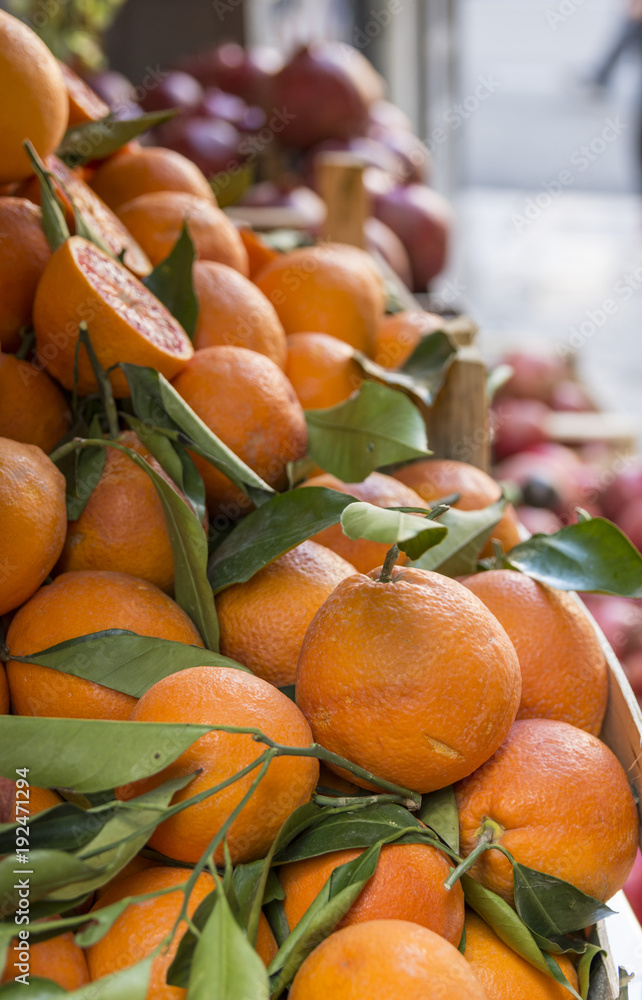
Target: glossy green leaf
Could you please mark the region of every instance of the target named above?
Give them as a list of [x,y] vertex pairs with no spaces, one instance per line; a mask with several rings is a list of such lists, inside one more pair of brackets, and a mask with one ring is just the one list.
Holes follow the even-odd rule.
[[[31,817],[29,824],[30,833],[29,838],[30,849],[76,849],[89,842],[96,833],[113,815],[113,809],[104,809],[99,812],[84,809],[72,802],[63,802]],[[5,855],[15,851],[17,824],[3,824],[0,828],[0,855]]]
[[374,470],[383,466],[429,455],[424,422],[418,410],[404,394],[374,382],[365,382],[359,391],[344,402],[329,409],[306,411],[309,439],[309,455],[321,468],[346,482],[361,482]]
[[440,517],[439,523],[448,528],[448,534],[442,542],[412,564],[418,568],[439,572],[444,575],[454,577],[470,574],[476,571],[478,557],[494,528],[502,518],[507,502],[502,498],[494,504],[477,511],[462,511],[452,507]]
[[459,854],[459,816],[453,786],[448,786],[423,796],[421,808],[418,813],[419,819],[438,835],[455,853]]
[[42,225],[46,238],[53,253],[71,236],[65,217],[65,211],[56,192],[51,176],[30,142],[26,141],[24,146],[34,172],[39,182],[41,197]]
[[539,872],[515,862],[513,866],[515,901],[517,911],[524,922],[533,932],[547,938],[555,939],[565,934],[580,930],[613,914],[613,910],[605,904],[587,895],[569,883],[552,875]]
[[412,513],[406,513],[394,508],[384,509],[365,502],[355,502],[346,507],[341,516],[341,524],[344,534],[351,539],[362,538],[391,545],[395,544],[412,559],[418,559],[428,550],[439,544],[445,537],[448,531],[447,527],[440,523]]
[[191,924],[183,934],[173,959],[167,971],[166,980],[168,984],[183,989],[187,987],[189,981],[193,957],[198,939],[197,931],[200,934],[213,911],[218,890],[214,890],[205,897],[199,904],[191,918]]
[[505,558],[505,564],[557,589],[604,593],[630,597],[642,597],[642,556],[616,525],[600,517],[568,526],[551,535],[539,534],[515,546]]
[[266,565],[301,542],[327,527],[338,522],[344,509],[355,502],[354,497],[323,487],[305,487],[272,497],[269,501],[240,521],[214,552],[208,568],[208,575],[215,594],[235,583],[246,581]]
[[[30,1000],[44,1000],[70,994],[54,981],[35,976],[29,974],[27,991]],[[24,1000],[25,990],[25,982],[13,980],[0,986],[0,1000]]]
[[209,181],[217,200],[219,207],[223,208],[237,203],[253,183],[254,179],[254,170],[252,164],[240,164],[234,169],[221,171],[210,176]]
[[269,994],[268,977],[264,964],[233,917],[228,901],[222,892],[217,892],[212,912],[203,929],[194,952],[186,1000],[211,1000],[215,997],[219,1000],[268,1000]]
[[175,438],[208,461],[227,477],[258,506],[274,495],[275,491],[227,447],[206,425],[186,403],[165,378],[153,369],[122,362],[121,367],[126,376],[130,388],[133,408],[136,416],[153,427],[157,426],[175,432]]
[[382,844],[376,843],[354,860],[336,868],[291,934],[279,950],[268,969],[271,979],[271,996],[275,998],[290,984],[299,967],[314,948],[331,933],[356,899],[375,871]]
[[276,855],[276,863],[281,864],[316,857],[334,850],[365,848],[396,834],[408,831],[411,840],[416,829],[418,839],[426,841],[432,839],[429,831],[425,831],[416,817],[402,806],[387,803],[366,806],[358,809],[333,809],[327,812],[327,817],[302,834]]
[[593,963],[595,958],[605,954],[602,948],[596,944],[586,942],[586,948],[581,956],[577,966],[577,971],[579,986],[579,990],[582,1000],[587,1000],[591,985],[591,981],[594,977],[592,974],[594,967]]
[[177,113],[176,108],[161,111],[146,113],[135,118],[124,120],[117,119],[111,114],[102,119],[71,126],[67,131],[57,151],[56,155],[72,168],[94,160],[104,159],[138,136],[174,117]]
[[12,657],[19,662],[38,664],[83,678],[135,697],[139,698],[155,683],[165,677],[182,670],[200,666],[223,666],[249,672],[247,668],[217,653],[180,642],[138,635],[129,631],[113,629],[75,638],[28,656]]
[[193,241],[189,232],[188,224],[184,220],[179,238],[167,258],[159,263],[149,275],[142,279],[144,284],[168,309],[181,325],[189,337],[193,340],[199,313],[199,304],[195,293],[193,279],[193,266],[196,255]]
[[457,348],[452,339],[445,330],[437,330],[423,337],[411,355],[399,369],[390,369],[379,365],[360,352],[355,352],[356,359],[366,375],[383,382],[390,387],[406,392],[428,406],[432,405],[445,380],[448,371],[457,353]]
[[199,737],[210,731],[209,726],[180,723],[163,723],[9,716],[5,716],[0,727],[0,774],[15,779],[16,768],[29,768],[30,783],[38,786],[72,788],[79,792],[94,792],[117,787],[157,773],[174,761]]
[[[100,480],[106,460],[106,449],[101,447],[83,449],[70,455],[60,466],[66,480],[66,498],[67,516],[69,521],[74,521],[78,519],[83,511],[94,489]],[[95,416],[88,436],[94,437],[101,435],[99,419]]]
[[185,446],[171,439],[161,430],[153,428],[147,423],[130,414],[123,414],[125,420],[172,480],[189,500],[200,523],[204,523],[206,515],[206,500],[203,480]]

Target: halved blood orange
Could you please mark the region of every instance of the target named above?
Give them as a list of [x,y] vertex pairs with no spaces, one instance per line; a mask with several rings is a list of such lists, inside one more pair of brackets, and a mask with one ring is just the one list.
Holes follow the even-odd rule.
[[[152,266],[146,254],[121,221],[85,182],[79,171],[73,171],[61,160],[53,155],[45,160],[46,167],[58,182],[56,189],[65,207],[67,223],[71,232],[75,234],[75,223],[72,202],[96,235],[101,238],[106,247],[117,256],[124,252],[123,262],[130,271],[140,278],[150,273]],[[24,189],[24,196],[37,204],[41,204],[41,196],[39,182],[33,178]]]
[[69,99],[69,127],[75,125],[98,120],[107,116],[110,111],[109,107],[93,89],[67,65],[59,60],[58,63],[62,72]]
[[[127,362],[153,367],[169,379],[179,373],[194,353],[192,345],[184,330],[160,301],[122,265],[85,239],[75,236],[69,239],[53,254],[45,268],[36,292],[33,315],[38,357],[50,373],[68,389],[73,388],[74,356],[80,322],[85,321],[99,362],[105,369],[118,362]],[[82,396],[97,389],[97,384],[85,348],[79,351],[78,390]],[[129,389],[124,374],[118,369],[109,376],[116,397],[129,396]]]

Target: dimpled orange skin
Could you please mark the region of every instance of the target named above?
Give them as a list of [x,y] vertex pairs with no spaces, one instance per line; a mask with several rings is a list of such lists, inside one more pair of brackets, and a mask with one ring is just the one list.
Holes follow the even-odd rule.
[[52,255],[42,227],[42,215],[40,209],[25,198],[1,197],[0,202],[0,345],[3,351],[16,351],[20,345],[20,329],[31,324],[33,303],[38,283],[47,262]]
[[263,568],[249,580],[229,587],[216,596],[216,605],[220,627],[221,653],[249,667],[254,674],[279,687],[294,683],[298,658],[307,627],[321,605],[339,583],[356,572],[354,567],[332,551],[311,541],[305,541]]
[[237,271],[225,264],[208,261],[196,261],[193,270],[194,289],[199,303],[199,314],[193,342],[196,350],[221,345],[243,347],[267,356],[283,370],[286,359],[286,336],[274,307],[252,282]]
[[[70,993],[78,989],[90,981],[85,955],[83,951],[75,942],[73,932],[68,932],[44,941],[29,942],[27,965],[29,969],[29,977],[36,977],[55,981],[66,992]],[[1,979],[1,983],[8,983],[24,973],[24,967],[20,968],[21,963],[19,953],[18,941],[14,938],[9,947],[7,963]]]
[[0,354],[0,436],[38,446],[46,453],[50,452],[58,441],[67,433],[71,422],[71,416],[68,404],[58,385],[43,371],[34,365],[7,354]]
[[[69,523],[65,545],[57,566],[58,572],[81,570],[104,570],[129,574],[144,579],[168,593],[172,593],[174,580],[174,563],[170,539],[161,503],[153,483],[149,476],[124,453],[107,447],[105,463],[99,479],[78,519]],[[163,469],[131,430],[119,435],[118,442],[142,455],[163,479],[170,481]]]
[[[67,240],[53,255],[45,268],[37,289],[33,314],[38,357],[50,373],[67,389],[72,389],[74,382],[74,358],[80,321],[87,322],[91,342],[101,366],[105,369],[119,362],[126,362],[154,368],[169,379],[175,376],[193,355],[193,347],[183,329],[160,301],[125,268],[88,241],[76,236]],[[79,352],[78,389],[80,396],[97,390],[97,382],[84,346]],[[114,395],[120,398],[129,396],[129,387],[123,371],[117,370],[109,375]]]
[[[467,463],[449,459],[419,460],[394,472],[394,477],[412,488],[428,503],[458,492],[461,498],[452,505],[461,510],[479,510],[496,502],[501,497],[501,488],[487,473]],[[500,522],[492,530],[490,538],[480,555],[484,558],[493,554],[492,539],[499,541],[504,551],[508,552],[521,541],[519,523],[513,507],[508,505]]]
[[101,163],[91,180],[91,187],[112,210],[116,211],[124,204],[142,195],[157,191],[181,191],[216,203],[214,193],[205,176],[193,162],[174,150],[158,147],[147,146],[120,151]]
[[[295,704],[275,687],[249,673],[227,667],[196,667],[164,678],[146,692],[131,712],[131,720],[257,727],[275,741],[291,746],[306,747],[313,742],[308,724]],[[255,860],[266,854],[282,824],[295,809],[309,801],[316,785],[319,769],[318,760],[311,758],[284,756],[272,761],[259,785],[228,831],[227,841],[233,863]],[[202,771],[187,787],[175,795],[171,802],[180,802],[227,779],[259,757],[266,747],[248,735],[213,731],[200,738],[172,764],[157,775],[117,789],[117,797],[127,800],[143,793],[176,776]],[[196,863],[211,840],[249,789],[257,774],[258,768],[217,793],[171,817],[158,826],[148,842],[154,849],[182,861]],[[223,864],[224,852],[221,844],[215,853],[216,864]]]
[[[61,574],[50,584],[42,588],[16,614],[7,632],[7,645],[11,654],[29,655],[78,636],[114,628],[130,630],[142,635],[159,637],[202,647],[202,641],[196,628],[182,609],[168,596],[148,582],[125,574],[96,571],[80,571]],[[137,699],[125,694],[84,679],[43,666],[9,661],[7,667],[13,709],[16,714],[70,718],[127,719]]]
[[188,193],[177,191],[157,191],[142,195],[120,206],[117,212],[118,216],[146,253],[154,266],[163,261],[170,253],[180,236],[184,220],[187,224],[198,258],[226,263],[248,277],[249,271],[247,252],[235,226],[211,199],[198,197]]
[[[464,956],[471,966],[473,971],[493,1000],[568,1000],[570,994],[566,988],[535,968],[503,942],[485,922],[474,911],[466,910],[465,927],[466,934]],[[554,955],[554,959],[573,988],[579,990],[577,974],[571,960],[565,955]]]
[[[625,772],[611,750],[596,737],[566,723],[548,719],[518,720],[494,756],[454,788],[460,816],[461,853],[465,858],[476,844],[485,818],[491,819],[500,828],[493,838],[511,852],[519,863],[566,880],[591,896],[606,902],[622,887],[632,867],[637,850],[638,815]],[[474,878],[512,903],[513,881],[511,864],[499,851],[487,850],[470,870]]]
[[360,367],[354,357],[354,350],[347,344],[327,334],[301,332],[287,337],[287,359],[285,370],[304,409],[322,409],[334,406],[344,401],[361,386],[363,379]]
[[[286,463],[302,458],[307,448],[307,429],[303,411],[291,385],[281,370],[269,358],[244,348],[219,346],[198,351],[174,382],[174,387],[187,403],[217,436],[268,484],[279,490],[287,486]],[[210,513],[215,516],[222,504],[232,504],[236,517],[251,505],[228,478],[199,456],[193,455],[194,461],[204,480]]]
[[54,57],[41,39],[21,21],[0,10],[0,91],[4,96],[0,110],[0,184],[23,179],[31,175],[33,170],[23,146],[24,140],[29,139],[42,159],[57,149],[67,127],[69,110],[67,92],[61,71]]
[[[417,493],[389,476],[374,471],[362,483],[344,483],[332,475],[325,473],[308,479],[302,486],[311,486],[324,487],[354,496],[357,500],[370,503],[383,508],[396,506],[425,508],[426,504]],[[367,573],[383,564],[390,544],[362,539],[351,540],[345,535],[339,523],[324,529],[313,536],[313,540],[331,549],[355,566],[360,573]],[[407,557],[404,553],[400,553],[397,565],[405,565]]]
[[520,663],[522,678],[522,695],[517,719],[546,718],[562,720],[599,736],[608,698],[608,665],[592,624],[585,611],[571,595],[539,583],[524,574],[510,570],[495,570],[466,577],[461,582],[480,598],[503,625],[515,647]]
[[[190,874],[188,868],[152,867],[120,880],[101,896],[91,914],[128,896],[138,896],[176,886],[177,890],[152,899],[130,903],[102,938],[86,950],[87,961],[92,982],[133,965],[145,958],[171,931],[179,915],[185,894],[179,887],[184,886]],[[150,980],[146,996],[148,1000],[180,1000],[186,996],[186,989],[168,985],[166,981],[167,972],[187,927],[184,919],[179,925],[168,949],[164,950],[153,960]],[[204,898],[214,890],[215,884],[209,874],[201,873],[190,895],[187,909],[190,918]]]
[[374,358],[375,362],[388,369],[399,368],[408,359],[425,335],[443,328],[444,322],[443,318],[436,314],[415,310],[405,310],[383,317],[380,323],[375,337]]
[[[379,570],[349,578],[338,586],[318,611],[306,632],[297,669],[296,700],[310,724],[316,741],[382,778],[423,793],[442,787],[471,773],[493,754],[510,729],[519,704],[521,680],[517,655],[504,629],[477,598],[455,581],[435,573],[411,568],[393,570],[391,583],[380,583]],[[361,779],[349,776],[355,783],[368,787]]]
[[[449,892],[443,885],[449,874],[450,867],[446,857],[432,846],[425,844],[389,844],[382,847],[375,872],[336,929],[374,919],[398,919],[411,921],[438,933],[456,947],[459,943],[464,925],[464,898],[460,882]],[[357,850],[342,850],[281,866],[276,870],[286,896],[283,904],[290,931],[297,925],[336,867],[354,860],[364,852]]]
[[289,995],[289,1000],[360,1000],[379,997],[391,1000],[491,1000],[458,949],[436,933],[414,923],[402,920],[375,920],[346,927],[330,935],[308,956],[295,977]]
[[287,334],[310,331],[327,333],[366,353],[371,353],[377,329],[384,312],[385,300],[382,280],[371,258],[364,251],[340,244],[326,244],[322,246],[300,248],[280,255],[257,274],[255,279],[258,286],[275,307]]
[[53,568],[63,547],[66,527],[65,478],[39,447],[0,437],[0,535],[1,543],[0,566],[0,614],[17,608],[32,596]]

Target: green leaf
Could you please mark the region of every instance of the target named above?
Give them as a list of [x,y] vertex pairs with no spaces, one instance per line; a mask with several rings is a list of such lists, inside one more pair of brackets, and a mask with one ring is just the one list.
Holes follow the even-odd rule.
[[195,949],[186,1000],[210,1000],[215,997],[219,1000],[269,1000],[268,975],[262,961],[235,920],[223,892],[218,891],[215,895],[213,910],[203,929]]
[[67,994],[70,1000],[146,1000],[148,992],[153,956],[149,956],[142,961],[123,970],[93,981],[77,990]]
[[[29,824],[30,833],[29,840],[30,849],[77,849],[90,841],[96,833],[113,815],[113,810],[104,810],[98,813],[84,809],[74,803],[63,802],[31,817]],[[0,828],[0,855],[6,855],[15,850],[17,824],[3,824]]]
[[251,164],[242,164],[231,170],[225,170],[214,174],[209,177],[209,182],[216,197],[219,207],[224,208],[239,201],[253,183],[254,179],[254,170]]
[[168,256],[154,268],[148,276],[142,279],[144,284],[169,310],[181,325],[189,337],[193,340],[199,313],[199,306],[193,283],[193,266],[196,255],[194,246],[186,220],[184,220],[179,238]]
[[[31,1000],[46,1000],[50,997],[56,997],[69,994],[56,982],[38,977],[29,975],[28,982],[28,994]],[[20,981],[12,980],[0,987],[0,1000],[17,1000],[24,997],[24,983]]]
[[331,933],[355,901],[376,868],[382,844],[376,843],[354,860],[336,868],[295,928],[279,950],[268,970],[271,977],[271,996],[276,998],[289,985],[301,964],[314,948]]
[[405,395],[373,382],[365,382],[357,394],[331,409],[306,411],[309,440],[309,456],[322,468],[345,482],[361,482],[376,468],[429,455],[424,422],[418,410]]
[[[66,479],[66,503],[68,520],[75,521],[80,517],[94,489],[100,480],[106,459],[106,450],[101,447],[83,449],[81,452],[76,451],[63,462],[60,467]],[[90,436],[100,435],[100,421],[96,416],[93,421]]]
[[71,236],[66,221],[64,209],[56,192],[51,176],[30,142],[26,141],[24,146],[40,185],[43,230],[53,253]]
[[123,414],[124,418],[166,473],[185,495],[189,500],[200,523],[204,523],[206,515],[205,490],[203,480],[186,448],[177,442],[172,440],[160,430],[151,428],[148,424],[130,414]]
[[153,428],[160,427],[174,432],[174,439],[179,441],[204,458],[227,477],[258,506],[275,494],[274,490],[266,483],[222,442],[193,411],[164,377],[153,369],[121,362],[121,367],[126,376],[131,391],[132,403],[136,416]]
[[452,507],[440,517],[439,523],[448,527],[448,533],[444,541],[413,563],[414,567],[438,572],[451,577],[466,575],[476,572],[478,556],[495,527],[502,518],[506,505],[506,500],[502,498],[494,504],[477,511],[462,511]]
[[276,863],[282,864],[319,856],[335,850],[365,848],[396,834],[409,830],[411,840],[417,830],[417,842],[436,840],[421,825],[417,818],[402,806],[387,803],[367,806],[359,809],[333,809],[326,811],[326,818],[305,832],[277,854]]
[[513,866],[515,901],[517,912],[531,931],[547,939],[556,939],[568,933],[581,930],[590,925],[613,914],[613,910],[605,904],[585,894],[570,883],[551,875],[539,872],[515,862]]
[[28,656],[14,656],[15,661],[41,665],[86,679],[137,698],[141,697],[149,688],[163,678],[179,671],[201,666],[224,666],[249,672],[247,668],[224,656],[199,647],[175,641],[139,635],[125,630],[113,629],[77,637]]
[[51,718],[20,716],[5,716],[0,727],[0,775],[15,778],[17,768],[28,768],[31,783],[38,786],[72,788],[79,792],[95,792],[114,788],[157,773],[174,761],[195,741],[210,730],[209,726],[180,723],[163,723]]
[[111,437],[117,437],[119,433],[118,416],[111,385],[109,378],[103,369],[96,355],[91,341],[86,322],[82,321],[79,325],[79,333],[76,348],[77,353],[83,346],[88,356],[93,372],[97,382],[100,399],[107,418]]
[[355,352],[355,358],[366,375],[383,382],[390,387],[404,391],[420,400],[427,406],[431,406],[443,384],[451,364],[457,354],[457,347],[445,330],[437,330],[423,337],[407,361],[398,369],[389,369],[379,365],[360,352]]
[[308,487],[273,496],[270,500],[241,520],[213,553],[208,569],[209,580],[216,593],[235,583],[244,582],[269,563],[324,528],[337,523],[344,509],[355,502],[354,497],[323,487]]
[[557,589],[604,593],[629,597],[642,597],[642,556],[616,525],[600,517],[564,527],[552,535],[538,534],[514,547],[505,558],[505,564]]
[[514,951],[542,973],[550,975],[548,964],[536,941],[528,928],[509,904],[498,895],[487,889],[466,873],[460,878],[466,903],[492,928],[497,936]]
[[419,819],[438,835],[455,853],[459,854],[459,816],[453,786],[448,786],[423,796],[421,808],[418,813]]
[[70,167],[80,166],[90,161],[106,158],[130,141],[148,130],[169,120],[177,114],[176,108],[143,114],[135,118],[124,120],[117,119],[111,114],[96,122],[88,122],[71,126],[67,131],[57,151],[56,155]]
[[346,507],[341,516],[341,524],[344,534],[352,540],[362,538],[391,545],[395,544],[412,559],[418,559],[429,549],[439,544],[445,537],[448,531],[446,526],[423,516],[404,512],[399,508],[381,508],[365,502],[355,502]]
[[591,974],[594,959],[598,956],[607,954],[599,945],[586,942],[586,947],[577,966],[577,971],[579,986],[579,990],[582,1000],[587,1000],[592,977]]

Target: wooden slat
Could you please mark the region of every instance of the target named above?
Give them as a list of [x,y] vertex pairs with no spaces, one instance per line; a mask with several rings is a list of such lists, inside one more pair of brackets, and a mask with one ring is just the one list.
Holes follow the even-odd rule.
[[324,240],[343,243],[362,248],[366,247],[365,223],[370,213],[370,199],[363,182],[364,163],[362,159],[350,153],[334,151],[327,151],[318,156],[316,162],[317,187],[327,209],[326,219],[322,229],[322,236]]
[[547,416],[544,426],[544,431],[550,440],[568,444],[581,444],[596,440],[610,443],[617,447],[620,452],[631,454],[636,451],[637,425],[634,419],[624,413],[599,412],[552,412]]
[[488,472],[490,465],[490,434],[488,401],[486,387],[486,366],[475,346],[460,348],[457,357],[452,364],[442,388],[432,408],[425,413],[428,435],[429,446],[436,458],[448,458],[466,462]]

